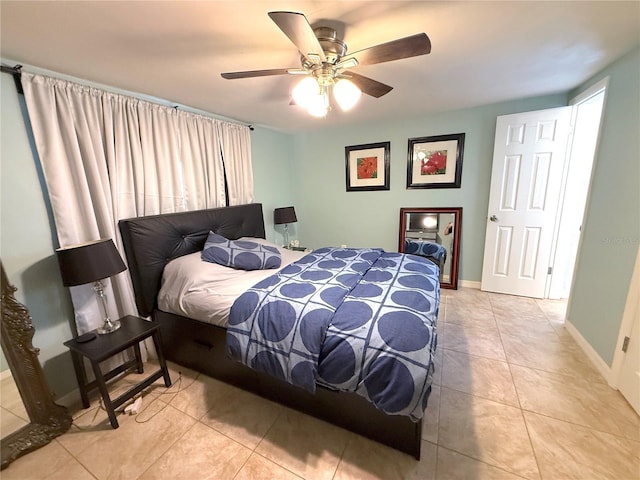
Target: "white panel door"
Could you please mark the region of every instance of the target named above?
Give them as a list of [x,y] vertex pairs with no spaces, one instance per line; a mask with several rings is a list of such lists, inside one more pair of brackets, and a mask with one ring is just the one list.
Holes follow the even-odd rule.
[[[621,364],[618,382],[618,388],[638,414],[640,415],[640,249],[639,247],[634,271],[630,285],[621,328],[625,328],[627,324],[631,324],[630,332],[623,342],[625,352]],[[614,357],[614,365],[618,362]]]
[[497,118],[483,265],[481,290],[540,298],[544,297],[550,261],[552,243],[564,168],[571,113],[571,106],[553,109],[502,116]]

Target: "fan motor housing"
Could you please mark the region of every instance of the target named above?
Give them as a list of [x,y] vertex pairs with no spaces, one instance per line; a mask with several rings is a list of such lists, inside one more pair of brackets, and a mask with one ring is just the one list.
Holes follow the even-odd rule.
[[338,62],[340,58],[346,54],[347,46],[344,42],[337,38],[337,31],[328,27],[318,27],[313,30],[324,52],[327,59],[327,63],[334,64]]

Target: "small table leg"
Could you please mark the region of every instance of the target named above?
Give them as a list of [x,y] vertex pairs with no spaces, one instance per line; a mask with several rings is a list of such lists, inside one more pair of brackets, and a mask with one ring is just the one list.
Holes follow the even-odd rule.
[[144,372],[142,357],[139,343],[136,343],[132,346],[134,347],[135,355],[137,363],[137,373],[140,374]]
[[89,408],[90,404],[86,387],[87,381],[84,367],[82,364],[83,360],[81,356],[76,352],[72,350],[71,353],[72,360],[77,380],[82,403],[84,409]]
[[99,362],[93,361],[91,363],[99,390],[103,399],[108,416],[111,424],[114,429],[118,428],[119,426],[113,406],[109,395],[104,377],[100,368]]

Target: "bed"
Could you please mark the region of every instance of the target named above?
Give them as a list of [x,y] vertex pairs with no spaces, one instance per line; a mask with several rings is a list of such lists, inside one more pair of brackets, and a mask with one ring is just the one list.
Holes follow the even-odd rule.
[[[211,232],[232,240],[247,238],[258,242],[266,237],[261,203],[120,220],[119,225],[139,314],[160,323],[164,354],[167,359],[334,424],[419,458],[421,441],[422,416],[430,390],[434,355],[423,355],[425,371],[414,400],[422,403],[421,412],[414,404],[412,413],[394,414],[385,413],[383,408],[374,406],[375,398],[365,398],[361,392],[342,391],[324,378],[332,378],[331,370],[319,363],[318,383],[309,386],[308,380],[293,384],[264,369],[250,368],[229,355],[243,350],[235,344],[234,334],[239,337],[250,333],[242,330],[242,322],[251,316],[251,307],[242,311],[239,300],[226,300],[231,307],[231,319],[225,318],[227,307],[222,313],[210,312],[186,300],[172,299],[176,306],[160,308],[160,305],[170,305],[174,287],[167,288],[167,279],[162,278],[166,271],[183,269],[175,266],[196,264]],[[362,275],[380,277],[380,268],[373,268],[379,264],[399,264],[415,268],[422,259],[395,253],[388,253],[373,249],[362,251],[326,248],[317,250],[307,255],[281,250],[284,268],[273,270],[262,283],[273,288],[274,282],[296,282],[301,269],[317,273],[317,264],[348,256],[358,256],[351,265],[357,270],[366,259],[373,266]],[[433,353],[436,341],[435,328],[439,297],[438,269],[428,262],[432,271],[419,273],[433,290],[429,320],[432,324],[430,343],[423,348]],[[243,279],[248,290],[240,296],[263,294],[253,286],[254,277]],[[326,335],[327,339],[339,339],[345,334],[338,329]],[[345,297],[336,312],[354,298]],[[359,290],[348,287],[346,296]],[[324,363],[331,356],[320,353]],[[387,386],[395,386],[391,377]],[[348,310],[341,317],[349,319]],[[329,290],[334,291],[336,286],[328,285]],[[385,359],[392,354],[383,351]],[[187,284],[183,290],[191,290]]]

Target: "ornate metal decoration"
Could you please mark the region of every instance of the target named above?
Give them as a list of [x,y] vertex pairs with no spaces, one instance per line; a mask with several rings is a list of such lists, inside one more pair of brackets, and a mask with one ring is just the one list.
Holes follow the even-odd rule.
[[32,341],[35,330],[27,308],[16,300],[14,294],[17,289],[9,283],[4,268],[0,261],[1,277],[1,295],[0,299],[1,315],[1,345],[27,412],[31,423],[1,440],[1,469],[5,469],[10,463],[21,456],[45,445],[68,430],[72,421],[65,408],[55,403],[46,382],[43,371],[38,359],[39,350],[33,346]]

